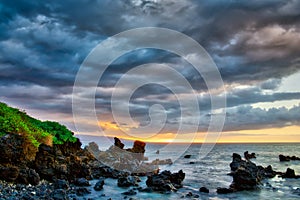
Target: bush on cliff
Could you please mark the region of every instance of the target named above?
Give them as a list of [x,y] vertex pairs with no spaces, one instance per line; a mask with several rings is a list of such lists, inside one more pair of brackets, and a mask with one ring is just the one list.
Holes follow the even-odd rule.
[[39,120],[33,118],[29,116],[23,111],[21,111],[15,108],[10,107],[5,104],[0,102],[0,136],[7,134],[19,134],[29,139],[34,146],[37,147],[42,143],[47,145],[58,144],[62,144],[66,142],[75,142],[78,140],[73,135],[73,133],[64,126],[56,122],[47,121],[43,122]]

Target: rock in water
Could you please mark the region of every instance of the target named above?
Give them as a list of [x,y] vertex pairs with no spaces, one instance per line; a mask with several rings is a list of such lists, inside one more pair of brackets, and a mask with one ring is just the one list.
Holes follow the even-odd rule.
[[178,171],[180,172],[174,173],[173,174],[169,171],[164,171],[159,174],[148,176],[148,178],[146,182],[147,186],[151,188],[154,191],[166,192],[171,191],[175,191],[180,188],[182,187],[182,181],[183,181],[185,177],[185,172],[184,174],[182,170]]
[[192,155],[185,155],[184,158],[188,158],[187,159],[192,157],[190,156]]
[[220,194],[227,194],[235,192],[231,189],[229,188],[217,188],[217,193]]
[[287,168],[286,172],[284,173],[283,173],[282,177],[285,178],[300,178],[300,176],[298,176],[296,175],[294,170],[290,168]]
[[209,193],[209,189],[208,189],[205,187],[201,187],[199,190],[200,192],[205,193]]
[[68,181],[61,179],[57,179],[54,183],[54,188],[57,189],[62,189],[66,190],[69,189],[69,185]]
[[119,138],[115,137],[114,138],[114,145],[120,148],[121,149],[125,148],[124,147],[124,144],[121,142]]
[[126,177],[119,177],[118,180],[118,186],[121,187],[127,187],[134,186],[138,186],[138,183],[139,177],[132,176],[128,176]]
[[90,186],[89,181],[84,178],[79,178],[77,179],[76,179],[74,184],[77,186]]
[[105,178],[101,177],[103,178],[100,178],[98,182],[95,184],[94,189],[95,191],[99,191],[103,189],[103,186],[105,182],[104,183]]

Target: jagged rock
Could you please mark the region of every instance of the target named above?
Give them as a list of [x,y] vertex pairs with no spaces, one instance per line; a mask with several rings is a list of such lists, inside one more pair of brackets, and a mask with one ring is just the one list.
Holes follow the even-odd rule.
[[119,177],[118,180],[118,186],[121,187],[127,187],[134,186],[138,186],[138,181],[140,181],[139,177],[133,176],[129,176],[125,177]]
[[57,189],[53,191],[50,195],[54,200],[67,200],[69,199],[67,195],[65,190],[61,189]]
[[54,183],[54,188],[57,189],[62,189],[66,190],[69,189],[69,185],[68,181],[60,179],[57,179]]
[[105,178],[101,177],[103,178],[100,178],[98,182],[95,184],[94,189],[95,191],[99,191],[103,189],[103,186],[105,182],[104,183]]
[[114,145],[120,148],[121,149],[123,149],[125,145],[121,142],[119,138],[115,137],[114,138]]
[[14,166],[7,166],[9,167],[0,166],[0,175],[1,179],[5,180],[6,181],[11,182],[15,181],[18,177],[19,175],[19,171],[20,171],[18,167]]
[[295,171],[293,169],[289,168],[287,168],[286,172],[282,174],[282,178],[300,178],[300,176],[295,174]]
[[177,173],[173,173],[173,174],[169,171],[164,171],[159,174],[148,176],[148,178],[146,182],[147,186],[151,188],[155,191],[167,192],[168,191],[176,191],[177,189],[182,187],[182,181],[183,181],[185,177],[185,173],[181,170]]
[[76,179],[74,184],[77,186],[90,186],[90,185],[89,181],[84,178],[80,178]]
[[96,157],[99,153],[100,152],[99,147],[95,142],[91,142],[84,148],[87,150],[91,153]]
[[208,189],[205,187],[201,187],[199,190],[200,192],[205,193],[209,193],[209,189]]
[[152,161],[151,164],[154,165],[169,165],[173,164],[172,160],[171,159],[167,159],[163,160],[156,159]]
[[40,177],[38,173],[34,170],[33,169],[23,168],[24,169],[20,169],[19,175],[17,181],[19,183],[25,184],[38,185],[40,181]]
[[124,195],[133,196],[131,195],[135,195],[138,193],[136,192],[132,189],[129,189],[131,190],[121,193]]
[[191,155],[185,155],[184,158],[189,159],[187,158],[191,158]]
[[215,191],[219,194],[227,194],[232,193],[235,191],[233,189],[227,188],[217,188],[217,191]]
[[285,156],[281,154],[280,153],[279,158],[280,162],[284,162],[292,160],[295,161],[296,160],[300,160],[300,158],[296,156]]
[[90,190],[84,187],[79,187],[75,189],[77,197],[78,196],[83,196],[87,194],[90,194],[91,193]]
[[267,178],[271,178],[273,177],[278,173],[274,171],[273,170],[271,166],[269,166],[265,168],[261,166],[258,166],[249,160],[242,160],[241,156],[239,154],[233,153],[232,159],[233,158],[232,162],[230,163],[230,167],[232,171],[232,172],[229,174],[233,176],[233,181],[231,185],[230,186],[231,189],[239,191],[244,190],[250,190],[257,189],[262,179]]
[[245,152],[244,153],[244,157],[246,160],[250,160],[251,159],[256,158],[256,154],[254,153],[249,154],[249,152],[247,151]]

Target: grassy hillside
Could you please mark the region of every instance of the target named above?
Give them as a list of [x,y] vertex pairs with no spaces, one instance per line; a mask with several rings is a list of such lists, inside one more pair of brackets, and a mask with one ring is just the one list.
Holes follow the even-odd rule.
[[42,121],[33,118],[29,116],[23,111],[21,111],[15,108],[10,107],[5,104],[0,102],[0,136],[11,133],[17,133],[22,135],[28,138],[36,148],[42,143],[49,145],[56,144],[62,144],[65,142],[76,142],[77,138],[74,137],[72,132],[62,125],[56,122],[46,121]]

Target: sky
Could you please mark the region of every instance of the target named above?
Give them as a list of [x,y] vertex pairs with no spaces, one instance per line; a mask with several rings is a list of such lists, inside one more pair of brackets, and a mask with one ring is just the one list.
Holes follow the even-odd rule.
[[[200,121],[195,141],[202,142],[206,133],[212,115],[210,93],[202,77],[184,58],[167,51],[155,49],[145,49],[135,50],[120,57],[111,64],[100,79],[95,96],[95,108],[98,122],[83,120],[79,122],[84,131],[78,132],[74,124],[72,109],[72,100],[74,81],[83,61],[99,43],[118,33],[135,28],[148,27],[160,27],[178,31],[197,41],[207,52],[216,64],[224,83],[225,92],[214,94],[218,96],[226,95],[226,119],[219,142],[300,142],[300,2],[296,0],[239,1],[235,0],[198,1],[194,0],[114,0],[90,0],[66,1],[4,0],[0,2],[0,101],[23,110],[34,117],[44,120],[55,120],[65,125],[78,134],[119,136],[125,138],[142,137],[146,141],[157,141],[161,142],[172,141],[177,132],[180,122],[188,126],[193,120]],[[147,64],[147,68],[156,79],[155,84],[147,84],[134,91],[129,101],[132,123],[117,123],[112,114],[111,97],[118,81],[129,71],[142,64]],[[167,64],[182,74],[192,87],[191,91],[178,90],[176,95],[163,85],[166,80],[159,79],[159,75]],[[163,128],[154,134],[150,131],[126,135],[124,131],[133,132],[151,122],[149,111],[162,108],[166,118]],[[201,113],[193,113],[180,119],[181,112],[189,105],[180,105],[175,95],[188,99],[192,91],[197,93]],[[193,137],[194,133],[187,130],[178,136],[181,141]],[[131,78],[132,83],[149,78],[137,72]],[[154,120],[154,125],[160,126],[162,121]],[[170,83],[179,88],[176,82]],[[91,92],[87,87],[86,93]],[[174,40],[174,45],[179,45]],[[83,99],[85,94],[81,94]]]

